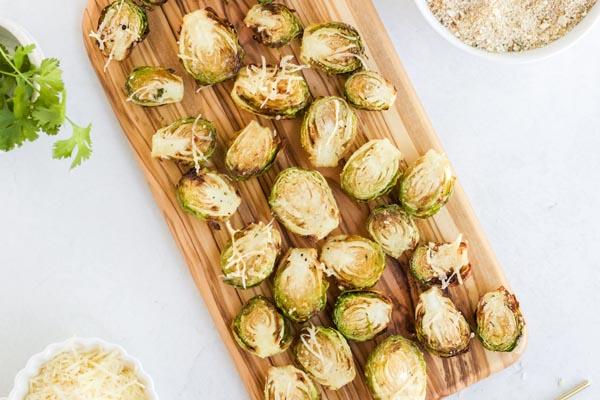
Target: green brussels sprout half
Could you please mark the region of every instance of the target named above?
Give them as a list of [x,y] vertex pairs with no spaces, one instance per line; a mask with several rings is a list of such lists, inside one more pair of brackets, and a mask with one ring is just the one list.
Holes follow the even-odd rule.
[[400,184],[399,199],[406,212],[418,218],[427,218],[437,213],[447,202],[451,196],[456,178],[453,174],[448,159],[443,155],[431,149],[423,156],[419,158],[412,164],[406,170]]
[[111,3],[102,10],[99,20],[97,30],[89,34],[95,41],[104,56],[108,58],[104,68],[106,69],[111,60],[121,61],[127,58],[132,48],[138,43],[142,41],[149,32],[147,15],[145,10],[133,1],[129,0],[116,0]]
[[520,310],[519,304],[515,296],[501,286],[497,290],[484,294],[480,299],[477,305],[476,314],[476,321],[477,327],[476,332],[481,342],[486,349],[499,352],[508,352],[512,351],[516,348],[523,333],[525,322]]
[[261,66],[249,65],[240,71],[231,92],[232,99],[240,108],[249,112],[269,118],[282,119],[295,118],[298,113],[307,107],[311,100],[311,96],[308,85],[304,77],[300,72],[303,67],[289,62],[293,56],[284,56],[278,65],[267,65],[263,56]]
[[468,323],[463,315],[449,298],[444,296],[441,290],[437,287],[433,287],[420,295],[415,312],[415,326],[418,340],[428,351],[435,355],[442,357],[451,357],[466,352],[468,349],[472,333]]
[[271,274],[281,249],[281,236],[278,230],[274,229],[273,224],[264,224],[260,222],[250,224],[238,231],[232,231],[230,240],[222,252],[220,259],[224,283],[243,289],[247,289],[258,285]]
[[316,381],[322,385],[332,390],[336,390],[351,382],[355,378],[356,372],[351,350],[346,340],[341,333],[334,329],[321,326],[310,326],[304,328],[300,331],[299,338],[293,348],[294,356],[297,363],[300,367],[304,371]]
[[178,55],[184,68],[196,81],[200,86],[208,86],[225,81],[235,76],[241,68],[245,53],[239,42],[237,31],[226,19],[222,19],[210,8],[203,8],[190,13],[184,16],[179,36],[178,47]]
[[268,47],[281,47],[286,45],[295,38],[302,34],[303,29],[300,22],[293,12],[287,7],[281,4],[255,4],[248,12],[244,20],[245,25],[253,31],[255,40]]
[[271,367],[268,369],[264,391],[264,400],[320,400],[320,394],[315,384],[306,373],[290,365],[280,367]]
[[462,240],[462,233],[454,242],[442,244],[429,242],[418,246],[411,259],[409,268],[412,275],[419,281],[427,285],[439,285],[443,290],[449,286],[461,285],[465,279],[467,279],[471,271],[471,266],[468,259],[468,242]]
[[271,4],[275,1],[273,0],[258,0],[258,4],[265,5],[267,4]]
[[283,314],[293,321],[299,323],[304,322],[324,308],[327,300],[326,294],[329,284],[323,277],[323,273],[316,249],[310,248],[290,248],[280,262],[276,272],[273,285],[274,299],[276,304]]
[[159,5],[159,6],[164,4],[169,0],[142,0],[142,4],[149,7]]
[[353,290],[343,292],[336,301],[333,313],[333,321],[337,329],[341,333],[348,339],[358,342],[362,342],[373,339],[376,336],[385,331],[391,320],[392,312],[392,304],[391,300],[379,292],[370,290]]
[[228,171],[238,180],[246,180],[260,175],[270,168],[282,146],[280,137],[271,129],[263,126],[253,120],[243,129],[239,132],[228,148],[225,155],[225,165]]
[[426,365],[422,353],[415,343],[401,336],[390,336],[378,345],[369,356],[365,366],[365,375],[368,386],[375,400],[425,400],[427,383]]
[[163,159],[174,159],[193,166],[197,169],[211,158],[216,148],[216,127],[212,122],[200,117],[194,118],[192,117],[178,120],[158,130],[152,137],[152,157]]
[[396,184],[401,173],[401,164],[403,157],[401,152],[386,139],[379,139],[377,140],[371,140],[362,146],[351,155],[343,169],[340,178],[340,183],[343,190],[349,195],[357,200],[368,201],[382,196],[388,193]]
[[397,95],[397,91],[395,87],[377,72],[365,70],[361,70],[352,74],[345,82],[344,93],[347,100],[357,108],[374,111],[385,110],[389,109],[396,99]]
[[144,66],[146,67],[138,67],[132,70],[126,81],[125,88],[128,97],[127,100],[135,104],[143,106],[157,106],[179,102],[183,99],[184,93],[184,86],[182,78],[176,75],[172,69]]
[[309,155],[309,160],[315,167],[336,167],[340,159],[348,155],[349,147],[356,137],[358,121],[357,116],[344,99],[334,96],[317,98],[311,105],[305,115],[301,129],[301,145]]
[[381,247],[376,243],[366,238],[355,235],[338,235],[328,239],[323,245],[321,251],[320,259],[324,266],[326,274],[335,278],[342,287],[360,289],[369,288],[376,284],[383,272],[385,267],[385,255]]
[[183,175],[177,186],[177,197],[182,208],[188,213],[202,220],[224,221],[230,218],[235,212],[241,203],[241,199],[232,183],[228,177],[208,168],[202,168],[197,171],[193,169]]
[[418,228],[413,218],[404,212],[401,206],[394,204],[378,206],[372,210],[367,220],[366,228],[373,240],[381,246],[385,253],[394,258],[399,258],[406,250],[414,250],[420,240],[420,236]]
[[340,215],[338,207],[330,187],[325,179],[319,172],[306,170],[295,167],[290,167],[279,173],[271,190],[269,198],[269,205],[274,216],[280,222],[290,231],[315,241],[321,240],[339,225]]
[[268,299],[261,295],[257,295],[249,300],[243,307],[240,312],[233,321],[231,326],[234,338],[241,348],[261,358],[269,357],[286,351],[292,343],[293,339],[290,322],[278,312],[275,306]]
[[300,57],[302,61],[316,68],[321,69],[330,74],[341,74],[351,72],[363,66],[364,48],[361,37],[356,29],[350,25],[339,22],[331,22],[323,24],[312,24],[305,28],[302,40]]

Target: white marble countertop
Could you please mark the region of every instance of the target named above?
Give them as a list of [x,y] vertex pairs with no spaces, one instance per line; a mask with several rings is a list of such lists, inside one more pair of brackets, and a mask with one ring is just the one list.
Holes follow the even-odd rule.
[[[248,397],[169,232],[88,61],[81,40],[80,23],[85,1],[0,0],[0,14],[25,26],[38,39],[46,55],[59,58],[66,73],[69,115],[79,122],[93,121],[94,155],[81,167],[69,172],[67,163],[50,159],[51,138],[46,137],[0,157],[0,396],[9,394],[14,376],[31,355],[51,343],[74,335],[97,336],[122,345],[141,360],[154,380],[161,399],[244,399]],[[586,378],[594,384],[576,399],[600,398],[599,336],[600,328],[600,275],[598,257],[600,227],[600,144],[600,23],[574,47],[546,61],[523,65],[502,65],[470,56],[449,45],[428,26],[411,0],[374,0],[406,68],[521,303],[530,328],[529,346],[521,362],[461,392],[460,399],[550,399]]]

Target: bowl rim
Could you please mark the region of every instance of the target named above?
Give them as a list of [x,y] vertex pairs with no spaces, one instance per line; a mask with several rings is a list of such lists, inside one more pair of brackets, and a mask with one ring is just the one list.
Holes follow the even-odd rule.
[[127,363],[133,366],[135,372],[145,385],[148,396],[148,400],[158,400],[159,398],[156,392],[153,380],[144,370],[140,361],[131,355],[121,346],[96,337],[73,337],[61,342],[52,343],[46,346],[42,351],[31,356],[23,369],[19,371],[14,380],[13,387],[6,400],[22,400],[26,395],[29,389],[29,382],[31,378],[38,374],[43,364],[59,353],[74,346],[87,349],[95,348],[99,347],[109,351],[118,351]]
[[552,42],[544,46],[537,48],[520,52],[493,53],[488,51],[470,46],[459,39],[435,17],[428,5],[427,0],[414,0],[419,11],[432,28],[441,36],[453,45],[466,52],[488,60],[509,64],[519,64],[540,61],[556,55],[569,48],[590,32],[591,28],[600,20],[600,1],[596,1],[579,23],[563,36]]
[[34,37],[22,26],[12,21],[2,17],[0,17],[0,29],[1,29],[9,33],[19,44],[24,45],[35,44],[35,49],[31,52],[29,56],[31,61],[33,65],[39,66],[44,58],[44,55],[38,43]]

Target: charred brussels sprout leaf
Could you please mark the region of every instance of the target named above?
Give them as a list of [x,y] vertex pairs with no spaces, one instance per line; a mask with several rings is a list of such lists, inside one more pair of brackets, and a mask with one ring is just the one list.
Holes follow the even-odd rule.
[[323,245],[321,252],[320,259],[325,265],[325,273],[335,278],[342,287],[360,289],[372,287],[380,279],[385,267],[385,254],[378,244],[368,239],[355,235],[339,235],[328,239]]
[[401,166],[402,156],[401,152],[386,139],[380,139],[378,140],[371,140],[362,146],[351,155],[344,167],[341,174],[341,187],[346,193],[357,200],[366,201],[374,199],[384,195],[390,191],[396,184],[401,173]]
[[433,287],[420,295],[419,299],[415,312],[415,323],[417,338],[426,349],[433,354],[442,357],[451,357],[466,352],[468,348],[471,337],[471,331],[468,323],[462,314],[448,297],[445,297],[440,289],[436,287]]
[[123,61],[128,56],[132,48],[138,43],[142,41],[149,31],[147,16],[145,10],[134,2],[130,0],[116,0],[103,9],[99,19],[97,31],[90,33],[90,37],[96,40],[97,45],[104,56],[108,58],[105,68],[106,69],[111,60]]
[[351,75],[345,83],[344,93],[348,101],[353,105],[358,108],[375,111],[389,109],[394,102],[397,96],[397,91],[395,87],[382,76],[378,73],[373,71],[361,70]]
[[519,304],[514,295],[513,295],[502,286],[495,291],[489,292],[482,296],[478,303],[476,311],[477,334],[483,345],[487,350],[502,352],[510,352],[516,348],[522,335],[525,324],[525,322],[520,310]]
[[273,163],[281,147],[281,141],[276,132],[267,127],[263,127],[257,121],[251,121],[244,129],[239,132],[227,150],[225,156],[225,165],[228,171],[238,180],[246,180],[258,176],[267,170]]
[[254,32],[254,39],[265,46],[272,47],[281,47],[287,45],[290,41],[302,34],[302,27],[299,20],[289,8],[281,4],[255,4],[248,12],[244,20],[245,25]]
[[319,392],[313,381],[309,378],[307,374],[291,365],[280,367],[270,367],[267,374],[264,392],[264,400],[319,400],[320,396]]
[[157,67],[136,67],[130,74],[126,82],[125,89],[128,96],[127,100],[135,104],[143,106],[156,106],[179,102],[183,99],[184,93],[184,86],[182,78],[174,74],[173,70]]
[[232,330],[235,340],[241,348],[262,358],[270,357],[285,351],[291,345],[293,338],[290,323],[280,314],[272,303],[266,298],[259,294],[248,301],[243,307],[232,323]]
[[273,286],[275,303],[284,314],[293,321],[299,323],[306,321],[324,307],[327,299],[326,294],[328,287],[328,282],[324,279],[322,270],[316,250],[311,248],[290,248],[281,261],[276,272]]
[[365,366],[365,375],[368,386],[375,400],[425,400],[427,383],[426,366],[422,353],[413,342],[401,336],[390,336],[378,345],[370,355]]
[[378,243],[383,249],[385,253],[394,258],[399,258],[405,251],[414,249],[418,244],[420,237],[418,228],[414,220],[407,214],[403,210],[399,205],[393,204],[379,206],[372,210],[367,221],[366,226],[367,230],[374,241]]
[[312,24],[305,28],[302,41],[300,58],[305,62],[316,68],[319,68],[330,74],[341,74],[351,72],[359,68],[363,65],[364,52],[364,47],[360,36],[357,30],[353,27],[347,24],[339,22],[333,22],[322,24]]
[[353,380],[356,374],[355,367],[350,348],[346,340],[339,332],[334,329],[321,326],[311,326],[303,328],[300,332],[299,338],[294,346],[293,350],[296,361],[301,368],[316,381],[326,387],[333,390],[339,389]]
[[212,122],[200,117],[195,118],[187,118],[178,120],[158,130],[152,137],[152,157],[164,159],[172,159],[181,161],[186,164],[192,165],[197,169],[208,161],[213,154],[216,147],[216,128]]
[[391,320],[392,310],[392,302],[382,294],[376,291],[360,290],[342,292],[336,301],[333,313],[333,321],[339,332],[343,334],[346,338],[354,341],[361,342],[372,339],[386,329]]
[[272,272],[281,248],[281,235],[271,224],[265,225],[261,222],[250,224],[241,230],[232,232],[231,239],[223,250],[220,258],[224,282],[242,289],[250,288],[259,284],[269,276]]
[[445,156],[438,153],[434,150],[429,150],[425,155],[419,158],[406,170],[401,182],[400,187],[399,198],[402,205],[407,212],[412,215],[419,218],[426,218],[435,214],[444,206],[449,199],[452,193],[455,180],[449,162]]
[[340,159],[347,156],[349,148],[356,136],[358,122],[356,114],[342,98],[333,96],[318,98],[312,103],[304,117],[301,129],[301,145],[308,153],[311,164],[317,167],[336,167]]
[[178,43],[178,55],[185,69],[200,85],[207,86],[222,82],[234,77],[240,70],[245,53],[239,42],[236,30],[227,20],[221,19],[211,8],[206,8],[195,11],[184,16]]
[[461,285],[471,272],[471,268],[468,258],[468,243],[462,240],[462,235],[459,235],[455,241],[451,243],[442,244],[430,243],[421,245],[417,247],[410,262],[410,272],[416,279],[425,284],[430,285],[439,285],[443,289],[449,286]]
[[184,175],[179,182],[177,189],[177,197],[183,209],[190,214],[200,219],[205,220],[224,221],[230,218],[242,202],[229,178],[211,169],[203,168],[198,171],[193,169]]
[[332,192],[326,180],[319,172],[300,169],[295,167],[291,167],[284,170],[279,173],[272,188],[269,198],[269,205],[274,216],[290,231],[313,240],[318,241],[326,236],[339,225],[340,215],[338,207]]
[[249,65],[240,71],[231,92],[231,96],[235,103],[242,109],[255,114],[264,116],[268,118],[285,119],[295,118],[297,113],[307,107],[311,100],[308,84],[300,71],[303,67],[290,63],[292,56],[285,56],[278,65],[266,65],[266,60],[262,58],[262,66]]

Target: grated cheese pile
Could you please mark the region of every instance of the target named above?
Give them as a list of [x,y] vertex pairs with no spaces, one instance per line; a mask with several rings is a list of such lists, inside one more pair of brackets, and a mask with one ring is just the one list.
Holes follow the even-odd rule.
[[595,4],[596,0],[427,0],[429,6],[435,17],[457,37],[468,45],[491,52],[516,52],[541,47],[558,39],[567,33],[585,17],[590,8]]
[[24,400],[140,400],[144,400],[148,398],[144,385],[132,367],[127,364],[120,353],[116,350],[108,351],[98,348],[89,350],[73,347],[63,352],[58,354],[41,366],[39,374],[30,380],[29,391]]

